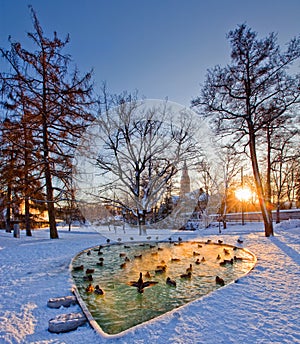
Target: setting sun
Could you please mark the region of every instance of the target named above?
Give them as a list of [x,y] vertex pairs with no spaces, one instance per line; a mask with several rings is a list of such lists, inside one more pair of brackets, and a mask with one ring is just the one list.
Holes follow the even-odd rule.
[[252,193],[250,189],[248,188],[240,188],[235,191],[235,194],[238,200],[243,201],[247,201],[252,197]]

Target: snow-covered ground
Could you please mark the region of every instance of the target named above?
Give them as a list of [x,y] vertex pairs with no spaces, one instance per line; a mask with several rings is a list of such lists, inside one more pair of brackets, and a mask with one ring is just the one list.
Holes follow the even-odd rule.
[[[22,230],[20,238],[14,238],[12,233],[0,232],[0,343],[72,344],[107,343],[204,343],[208,344],[229,343],[300,343],[300,219],[285,222],[275,227],[275,237],[265,238],[262,223],[255,223],[244,225],[231,224],[219,235],[217,227],[186,233],[180,232],[180,236],[185,239],[196,237],[215,240],[222,239],[225,243],[237,245],[237,238],[243,237],[244,242],[242,246],[252,251],[258,257],[257,265],[248,275],[202,298],[151,321],[131,329],[118,339],[108,339],[100,336],[89,325],[85,325],[72,332],[60,334],[48,333],[48,321],[60,314],[80,311],[79,305],[69,308],[52,309],[47,307],[48,298],[71,295],[72,281],[69,266],[72,258],[81,250],[106,242],[105,232],[101,234],[88,227],[75,228],[70,232],[62,228],[59,231],[60,240],[50,240],[48,230],[33,231],[33,237],[26,237]],[[116,234],[107,233],[111,239],[124,238],[120,228]]]

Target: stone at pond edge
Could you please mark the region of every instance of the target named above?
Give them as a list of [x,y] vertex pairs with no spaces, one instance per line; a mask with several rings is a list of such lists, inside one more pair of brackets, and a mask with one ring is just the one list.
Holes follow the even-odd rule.
[[75,305],[77,302],[77,301],[75,296],[67,296],[63,297],[60,297],[48,299],[47,306],[51,308],[60,308],[61,306],[68,307],[71,305]]
[[84,325],[87,321],[86,317],[81,313],[71,313],[69,314],[63,314],[59,315],[54,318],[49,320],[49,326],[48,328],[49,332],[56,333],[68,332],[74,330],[75,330],[80,326]]

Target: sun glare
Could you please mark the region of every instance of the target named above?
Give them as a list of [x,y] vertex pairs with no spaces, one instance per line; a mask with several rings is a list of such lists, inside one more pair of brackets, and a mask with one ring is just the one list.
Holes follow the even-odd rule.
[[235,193],[236,196],[239,201],[247,201],[252,197],[252,193],[250,189],[248,188],[240,188],[236,190]]

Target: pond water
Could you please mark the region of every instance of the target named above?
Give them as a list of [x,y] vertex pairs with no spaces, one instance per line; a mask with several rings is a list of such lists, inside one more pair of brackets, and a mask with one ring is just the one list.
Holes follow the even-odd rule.
[[[147,321],[180,306],[197,299],[222,286],[215,281],[217,275],[227,284],[244,275],[254,267],[256,259],[252,253],[243,249],[217,243],[194,241],[192,242],[171,242],[119,244],[96,247],[82,252],[74,258],[72,275],[80,295],[93,317],[106,334],[116,334],[143,322]],[[130,285],[130,281],[138,281],[140,273],[142,271],[144,281],[158,282],[152,286],[144,287],[143,293],[139,293],[136,287]],[[85,291],[90,282],[94,286],[99,285],[104,292],[104,296]],[[185,275],[189,267],[193,268],[191,278],[184,278],[180,275]],[[92,269],[92,281],[87,281],[86,269]],[[167,276],[176,282],[176,287],[166,284]],[[80,265],[84,266],[83,270],[77,270]]]

